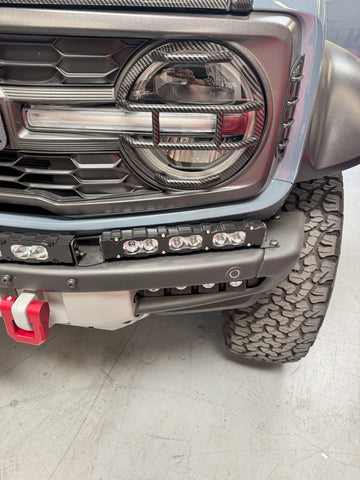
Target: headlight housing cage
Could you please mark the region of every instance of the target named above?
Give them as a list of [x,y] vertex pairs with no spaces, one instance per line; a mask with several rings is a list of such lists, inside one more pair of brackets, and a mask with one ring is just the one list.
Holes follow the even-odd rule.
[[[253,66],[240,54],[218,43],[205,41],[176,41],[163,44],[152,49],[133,63],[118,83],[117,96],[117,105],[129,111],[144,111],[152,113],[152,136],[124,135],[120,136],[120,150],[129,167],[151,185],[167,190],[203,190],[221,185],[234,178],[254,155],[261,142],[266,122],[266,102],[263,87]],[[161,131],[161,112],[200,114],[213,114],[217,117],[213,136],[205,138],[195,134],[190,138],[178,137],[166,138]],[[224,125],[227,120],[242,120],[240,116],[244,117],[244,129],[231,135],[225,135]],[[156,91],[156,82],[165,72],[170,72],[165,97],[161,98]],[[183,152],[193,152],[193,156],[176,156],[178,151]],[[206,71],[208,78],[196,78],[196,73]],[[203,158],[205,162],[196,163],[194,159]],[[184,79],[184,71],[188,77]]]

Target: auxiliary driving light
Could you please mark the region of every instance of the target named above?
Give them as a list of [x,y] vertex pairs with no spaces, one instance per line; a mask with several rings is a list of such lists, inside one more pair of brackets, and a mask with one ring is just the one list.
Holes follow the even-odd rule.
[[238,232],[234,232],[228,236],[231,244],[236,245],[241,245],[245,243],[246,237],[246,233],[242,231],[236,231]]
[[142,241],[130,240],[126,241],[123,245],[123,249],[125,254],[132,255],[139,253],[156,253],[158,249],[158,241],[152,238],[150,239],[146,239]]
[[16,244],[10,247],[11,252],[15,258],[24,260],[27,259],[39,260],[46,261],[49,257],[47,249],[43,246],[37,245],[28,246]]
[[259,247],[263,243],[266,233],[266,227],[263,221],[257,220],[250,220],[234,221],[230,220],[217,223],[210,223],[194,225],[165,226],[148,228],[137,228],[126,230],[116,230],[104,232],[101,237],[101,249],[106,260],[122,258],[128,256],[139,258],[156,255],[179,254],[189,254],[199,252],[206,252],[210,250],[232,250],[238,248]]
[[180,236],[176,236],[169,239],[169,246],[171,250],[178,251],[180,250],[186,245],[185,240],[184,238]]
[[158,241],[155,239],[147,239],[142,242],[142,246],[145,251],[149,253],[152,253],[157,251],[158,249]]
[[228,235],[225,233],[222,232],[215,235],[214,234],[213,241],[213,245],[216,246],[220,247],[226,245],[228,241]]
[[192,249],[196,249],[201,247],[203,242],[203,237],[199,235],[192,235],[186,239],[186,244]]
[[193,250],[199,249],[202,247],[203,241],[203,237],[200,235],[192,235],[190,236],[185,238],[181,236],[176,236],[169,239],[169,246],[171,250],[178,251],[184,249],[189,248]]
[[242,231],[236,231],[234,232],[229,234],[222,232],[215,234],[213,238],[213,245],[216,247],[222,247],[227,245],[240,246],[245,244],[246,236],[246,232]]

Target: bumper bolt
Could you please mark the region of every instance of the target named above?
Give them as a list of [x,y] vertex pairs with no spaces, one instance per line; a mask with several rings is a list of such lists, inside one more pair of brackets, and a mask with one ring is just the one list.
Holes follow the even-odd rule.
[[73,289],[77,288],[77,280],[73,278],[72,278],[68,280],[67,283],[68,288]]
[[270,246],[273,247],[278,247],[280,246],[280,242],[276,240],[271,240],[270,242]]
[[2,276],[1,281],[2,283],[6,285],[10,285],[12,283],[13,279],[12,275],[6,274]]

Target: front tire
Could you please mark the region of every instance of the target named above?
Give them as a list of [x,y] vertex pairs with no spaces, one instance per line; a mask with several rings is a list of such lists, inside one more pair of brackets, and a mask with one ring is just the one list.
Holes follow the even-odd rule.
[[240,310],[224,311],[223,330],[226,345],[232,353],[261,362],[272,363],[281,363],[297,361],[305,356],[315,341],[328,307],[334,283],[340,251],[343,217],[343,191],[342,174],[301,183],[294,187],[283,208],[284,211],[302,210],[306,217],[304,242],[299,260],[285,281],[280,286],[250,307]]

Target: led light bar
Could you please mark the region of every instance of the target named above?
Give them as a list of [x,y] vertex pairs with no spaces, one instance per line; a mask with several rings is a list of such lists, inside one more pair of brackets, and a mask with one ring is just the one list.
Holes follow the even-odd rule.
[[[125,134],[152,134],[152,112],[131,112],[123,109],[109,108],[67,108],[55,106],[40,106],[27,107],[23,109],[24,125],[30,130],[56,132],[72,132],[77,130],[82,132],[103,133],[103,132]],[[185,113],[161,112],[159,116],[161,134],[192,135],[200,134],[209,135],[214,134],[216,127],[216,115],[209,113]],[[239,135],[244,134],[247,127],[247,115],[232,115],[224,116],[223,134],[234,134]]]
[[8,261],[12,262],[16,261],[28,263],[41,263],[70,264],[74,264],[74,258],[72,252],[72,248],[75,242],[73,235],[44,234],[20,232],[0,232],[0,236],[1,252],[0,261]]
[[190,295],[205,294],[222,292],[229,291],[242,291],[249,287],[251,287],[245,279],[244,281],[240,281],[225,283],[210,283],[199,285],[178,286],[174,287],[164,288],[154,288],[143,290],[139,292],[140,296],[145,297],[168,297],[182,295]]
[[184,225],[172,227],[144,228],[138,228],[130,230],[117,230],[105,232],[101,235],[101,249],[105,260],[128,258],[141,258],[155,255],[182,254],[212,250],[230,250],[237,248],[260,246],[265,238],[266,230],[265,224],[259,220],[246,220],[238,222],[230,221],[217,223],[196,225]]

